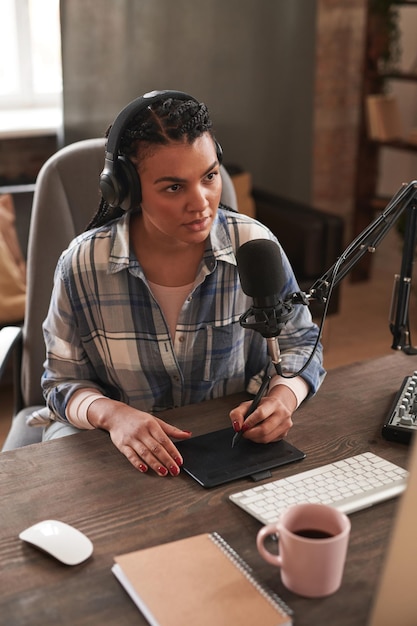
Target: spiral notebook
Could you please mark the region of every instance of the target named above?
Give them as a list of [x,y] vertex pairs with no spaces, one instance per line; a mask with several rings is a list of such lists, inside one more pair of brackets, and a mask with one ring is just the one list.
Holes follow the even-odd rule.
[[112,571],[151,626],[183,626],[191,624],[202,626],[251,626],[258,624],[265,626],[288,626],[292,624],[291,611],[277,595],[259,583],[251,569],[218,533],[206,533],[117,556]]

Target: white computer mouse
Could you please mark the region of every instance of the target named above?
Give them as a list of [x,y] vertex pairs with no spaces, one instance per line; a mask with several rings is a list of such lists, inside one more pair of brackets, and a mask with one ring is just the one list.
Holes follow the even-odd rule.
[[93,551],[93,544],[87,536],[73,526],[58,520],[45,520],[35,524],[19,533],[19,538],[40,549],[48,553],[66,565],[77,565],[89,558]]

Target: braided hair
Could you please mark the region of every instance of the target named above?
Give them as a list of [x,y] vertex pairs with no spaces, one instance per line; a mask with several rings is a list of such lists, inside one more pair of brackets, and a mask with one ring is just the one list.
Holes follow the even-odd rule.
[[[166,145],[173,142],[177,142],[185,139],[190,145],[197,138],[208,131],[213,137],[212,124],[207,107],[204,103],[199,103],[194,100],[179,100],[172,97],[162,101],[154,103],[134,116],[125,130],[120,140],[120,146],[119,153],[129,158],[134,162],[136,167],[149,153],[155,145]],[[87,230],[101,226],[121,216],[125,211],[120,207],[112,207],[102,197],[98,209],[85,229]],[[111,127],[106,131],[106,137],[108,137]]]

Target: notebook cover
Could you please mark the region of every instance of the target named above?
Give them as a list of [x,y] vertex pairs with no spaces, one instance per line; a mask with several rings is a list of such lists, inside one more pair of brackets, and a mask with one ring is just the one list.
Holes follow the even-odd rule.
[[209,488],[223,484],[238,479],[251,476],[305,458],[305,453],[283,440],[267,444],[259,444],[242,438],[237,446],[232,449],[231,444],[234,433],[232,427],[212,432],[183,441],[174,443],[184,459],[183,470],[204,487]]
[[206,533],[117,556],[112,571],[150,624],[154,626],[186,626],[194,624],[201,626],[252,626],[256,624],[264,626],[289,626],[292,622],[288,608],[277,595],[259,583],[248,566],[217,533]]

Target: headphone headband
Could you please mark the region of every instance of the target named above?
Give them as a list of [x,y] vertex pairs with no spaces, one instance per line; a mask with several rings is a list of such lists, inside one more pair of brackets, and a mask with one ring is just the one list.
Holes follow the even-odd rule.
[[136,115],[147,108],[151,105],[157,102],[166,100],[170,98],[181,100],[191,100],[199,104],[199,102],[192,96],[180,91],[166,90],[158,91],[154,90],[143,95],[132,101],[121,110],[117,116],[112,126],[107,140],[106,151],[106,158],[113,161],[117,160],[120,142],[124,132],[128,124],[134,115]]

